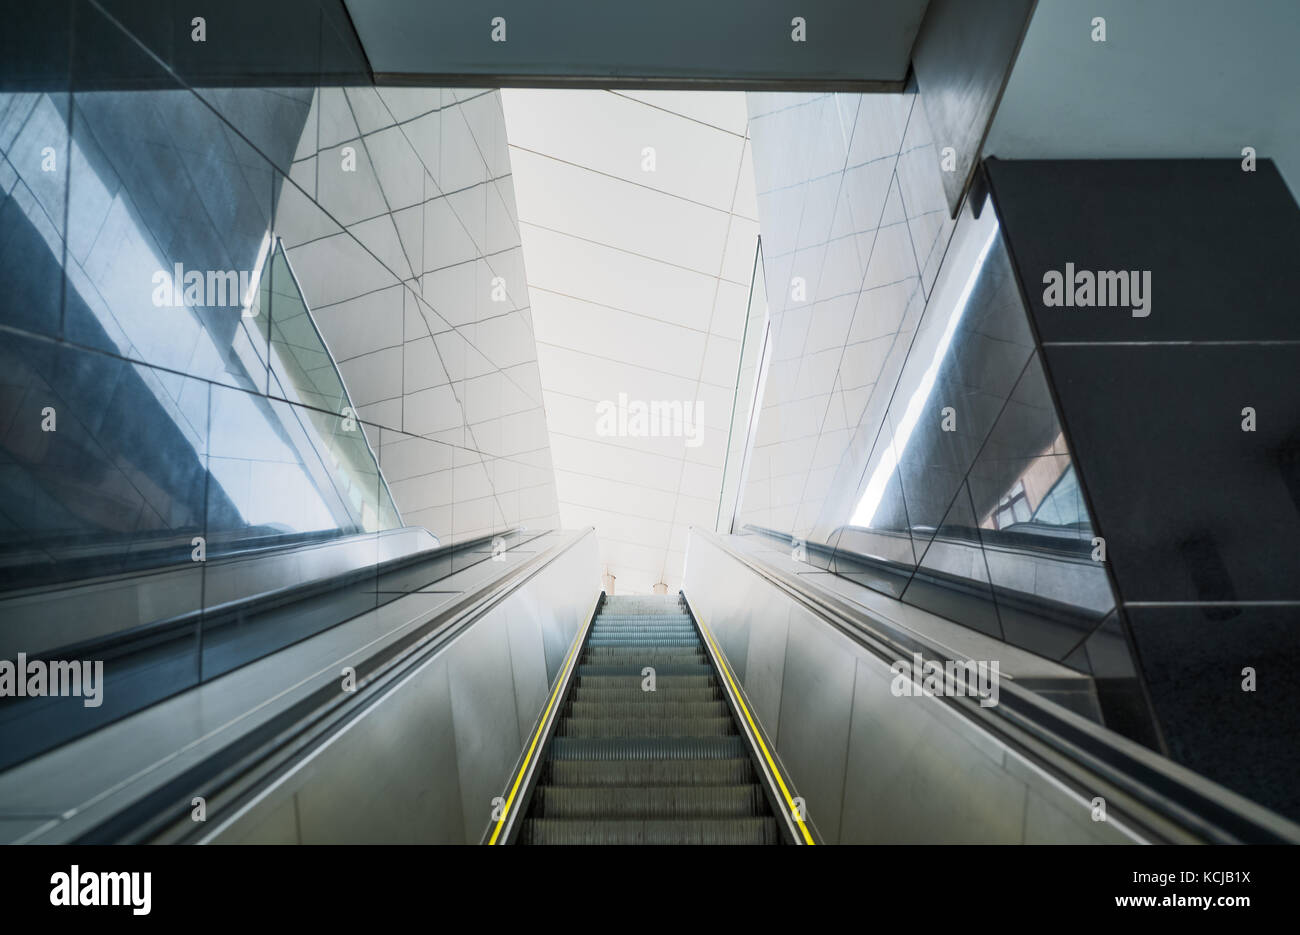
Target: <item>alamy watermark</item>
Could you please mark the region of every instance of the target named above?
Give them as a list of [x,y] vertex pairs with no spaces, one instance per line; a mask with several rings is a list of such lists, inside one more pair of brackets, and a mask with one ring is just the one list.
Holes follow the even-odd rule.
[[134,915],[148,915],[151,910],[151,872],[104,872],[82,871],[78,865],[72,864],[69,872],[55,872],[50,879],[51,886],[50,905],[64,907],[91,907],[130,906]]
[[90,708],[99,707],[103,701],[103,661],[28,660],[25,653],[18,653],[16,662],[6,659],[0,661],[0,697],[82,697],[84,706]]
[[1073,263],[1066,263],[1064,271],[1049,270],[1043,274],[1043,304],[1048,307],[1129,307],[1133,317],[1147,318],[1151,312],[1152,273],[1148,270],[1119,271],[1109,270],[1098,271],[1076,270]]
[[627,393],[619,393],[617,401],[605,400],[596,404],[596,434],[603,437],[683,437],[687,447],[699,447],[703,441],[702,402],[675,400],[629,400]]
[[946,660],[925,660],[920,653],[913,653],[912,660],[900,660],[890,666],[894,675],[890,689],[894,697],[932,696],[955,697],[978,697],[980,707],[993,707],[998,704],[1000,679],[999,662]]
[[251,306],[252,270],[185,270],[183,264],[175,263],[172,271],[158,270],[152,276],[153,289],[151,298],[154,307],[232,307]]

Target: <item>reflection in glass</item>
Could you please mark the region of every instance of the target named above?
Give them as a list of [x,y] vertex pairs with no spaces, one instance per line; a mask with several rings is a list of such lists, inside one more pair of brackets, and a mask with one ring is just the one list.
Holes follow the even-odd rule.
[[1105,567],[1092,557],[1092,527],[1041,364],[996,213],[991,203],[976,217],[968,204],[956,226],[940,273],[893,386],[885,388],[888,403],[879,422],[868,425],[866,410],[854,430],[876,434],[855,472],[841,469],[826,500],[828,513],[817,525],[829,533],[824,542],[806,543],[809,563],[829,553],[831,571],[994,637],[1075,667],[1088,667],[1087,653],[1075,651],[1115,607]]
[[1030,466],[1001,497],[998,503],[980,524],[984,528],[998,530],[1051,529],[1069,529],[1073,535],[1090,532],[1091,526],[1083,508],[1076,475],[1070,462],[1043,457],[1033,461]]
[[868,486],[849,525],[841,529],[834,553],[834,571],[894,596],[901,596],[916,563],[906,506],[898,471],[893,438],[886,423],[877,439]]
[[[466,537],[555,511],[550,465],[502,428],[512,398],[497,357],[509,356],[502,337],[491,362],[472,358],[501,328],[472,323],[494,274],[524,282],[503,135],[474,134],[465,114],[438,104],[469,103],[460,92],[379,95],[374,89],[186,88],[170,69],[202,62],[161,62],[92,5],[80,4],[75,26],[76,71],[45,85],[59,92],[0,93],[0,426],[0,658],[91,658],[105,661],[105,703],[97,709],[45,699],[0,699],[0,769],[416,590],[433,590],[456,569],[498,574],[496,537],[445,547],[430,530]],[[439,307],[461,317],[429,343],[460,341],[459,353],[446,352],[452,384],[422,407],[398,407],[390,424],[439,436],[438,442],[364,423],[357,402],[377,421],[392,417],[349,392],[305,297],[330,306],[335,328],[347,313],[369,322],[366,295],[399,296],[386,336],[403,336],[436,284],[425,275],[453,265],[481,278],[484,288],[439,297]],[[343,230],[335,217],[359,222],[402,207],[428,219],[451,202],[435,197],[436,179],[451,189],[478,242],[422,222],[407,226],[397,266],[378,260],[363,229]],[[356,126],[327,149],[351,141],[374,185],[309,171],[318,126]],[[476,192],[441,171],[478,171],[487,157],[500,170]],[[519,561],[539,533],[499,535],[508,561]],[[310,289],[297,280],[277,231],[298,245],[292,254]],[[403,484],[410,516],[399,515],[389,481]],[[444,119],[465,129],[454,141],[441,136]],[[400,349],[396,395],[418,389],[403,385]],[[448,254],[457,243],[471,251],[453,261]],[[486,91],[476,108],[500,106]],[[373,119],[393,125],[367,133]]]
[[1115,605],[1103,564],[1093,558],[1092,526],[1038,355],[1031,359],[969,474],[969,487],[999,614],[1007,640],[1053,658],[1064,659]]
[[994,602],[987,565],[967,486],[963,483],[949,511],[925,551],[903,597],[905,601],[999,638],[1004,638]]
[[[882,455],[869,470],[869,479],[850,521],[851,526],[872,528],[900,454],[905,455],[922,415],[939,410],[932,402],[933,390],[941,369],[947,360],[954,337],[970,304],[970,300],[999,230],[994,221],[980,247],[961,290],[943,322],[942,330],[924,325],[912,349],[908,360],[926,360],[925,369],[908,389],[900,418],[896,421],[892,442],[883,448]],[[907,379],[910,367],[906,367],[903,379]],[[986,217],[993,218],[993,212],[987,212]],[[904,384],[900,382],[899,390],[904,390]]]

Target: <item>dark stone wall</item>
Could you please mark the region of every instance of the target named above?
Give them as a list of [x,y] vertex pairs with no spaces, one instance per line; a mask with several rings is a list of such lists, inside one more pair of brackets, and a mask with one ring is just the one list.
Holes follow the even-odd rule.
[[[1300,580],[1300,262],[1300,211],[1272,161],[1262,159],[1251,173],[1237,160],[990,161],[985,162],[990,188],[1027,301],[1046,370],[1098,533],[1106,539],[1108,561],[1122,611],[1170,755],[1207,776],[1293,818],[1300,812]],[[1044,277],[1070,263],[1078,270],[1150,273],[1149,305],[1139,317],[1128,307],[1064,307],[1046,304]],[[1255,673],[1256,691],[1242,690],[1248,668]]]

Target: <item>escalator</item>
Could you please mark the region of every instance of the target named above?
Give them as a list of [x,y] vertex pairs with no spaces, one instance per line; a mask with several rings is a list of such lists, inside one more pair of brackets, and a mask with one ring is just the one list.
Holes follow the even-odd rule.
[[[446,547],[436,556],[382,569],[381,581],[404,589],[394,598],[336,624],[343,607],[318,631],[0,771],[0,800],[10,808],[0,831],[12,843],[176,843],[803,844],[844,843],[1300,841],[1300,827],[1057,704],[1023,679],[1005,679],[993,707],[970,693],[896,694],[897,664],[936,650],[888,614],[898,608],[882,595],[871,607],[825,589],[815,578],[767,561],[761,543],[696,532],[682,598],[594,596],[588,588],[600,557],[593,529],[525,538],[508,562],[491,562],[486,543]],[[249,615],[250,633],[318,612],[330,587],[281,595],[285,615]],[[1097,797],[1105,801],[1106,819],[1093,817]],[[439,593],[418,590],[436,577]],[[207,818],[194,818],[197,797]]]
[[721,684],[693,622],[679,597],[606,597],[596,616],[557,716],[554,733],[541,758],[538,778],[516,843],[523,844],[779,844],[782,838],[746,739],[738,729]]

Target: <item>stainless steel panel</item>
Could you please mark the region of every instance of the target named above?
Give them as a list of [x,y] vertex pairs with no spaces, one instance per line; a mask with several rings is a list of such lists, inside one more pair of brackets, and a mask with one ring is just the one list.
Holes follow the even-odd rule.
[[475,623],[448,648],[434,657],[286,776],[258,803],[227,827],[212,829],[220,842],[285,840],[289,835],[288,815],[295,818],[302,843],[477,843],[490,820],[493,796],[502,795],[547,694],[547,632],[567,647],[595,601],[598,548],[591,532]]
[[547,674],[542,631],[524,603],[523,595],[517,592],[500,610],[506,619],[519,735],[522,743],[536,723],[547,697],[549,682]]
[[506,621],[503,616],[495,614],[478,622],[459,638],[449,652],[451,700],[466,840],[477,841],[490,818],[493,798],[503,794],[503,785],[521,747]]
[[854,659],[824,623],[814,618],[810,612],[797,605],[791,608],[781,703],[781,733],[776,747],[807,806],[807,814],[826,843],[838,843],[855,673]]
[[460,812],[461,801],[447,662],[438,659],[423,668],[333,741],[326,756],[317,758],[303,773],[297,795],[302,844],[345,843],[465,843],[466,835]]
[[1077,843],[1133,843],[1131,830],[1113,821],[1097,822],[1092,821],[1092,801],[1094,794],[1086,790],[1082,793],[1068,790],[1038,767],[1012,750],[1007,750],[1005,757],[1005,771],[1026,785],[1029,791],[1025,814],[1024,843],[1043,843],[1047,841]]
[[746,677],[750,637],[752,626],[753,608],[743,606],[735,616],[724,615],[721,619],[726,622],[722,632],[718,637],[718,641],[736,678],[743,684]]
[[48,819],[38,818],[0,818],[0,841],[7,843],[16,842],[31,834],[47,823]]
[[[1018,843],[1022,841],[1119,842],[1136,840],[1136,836],[1119,824],[1094,827],[1082,796],[1030,764],[993,735],[977,727],[939,698],[895,696],[891,690],[893,674],[885,663],[702,536],[692,536],[685,580],[686,594],[705,620],[749,619],[749,649],[744,687],[757,718],[774,742],[793,794],[805,797],[811,820],[825,841],[843,843]],[[902,617],[921,612],[899,604]]]
[[[277,790],[276,794],[269,796],[253,806],[239,822],[212,842],[222,844],[264,844],[281,845],[302,843],[299,834],[297,811],[297,797],[291,792]],[[209,821],[217,817],[209,812]]]
[[1074,843],[1093,844],[1120,844],[1133,843],[1124,832],[1107,822],[1091,820],[1092,810],[1090,803],[1070,803],[1063,808],[1059,799],[1055,802],[1031,789],[1028,796],[1024,825],[1024,844]]
[[858,661],[841,835],[841,843],[1019,843],[1027,789],[1023,783],[1010,779],[1001,768],[1001,745],[978,742],[937,710],[942,703],[927,697],[895,697],[890,690],[893,675],[881,660],[863,658]]
[[600,588],[599,575],[599,553],[597,537],[593,534],[574,546],[546,574],[536,579],[519,594],[530,614],[537,620],[542,637],[546,683],[548,687],[553,685],[575,636],[590,612]]
[[788,608],[776,606],[767,609],[761,624],[756,623],[751,632],[745,669],[746,675],[743,683],[756,715],[773,743],[779,742],[781,727],[781,702],[785,671],[788,630]]

